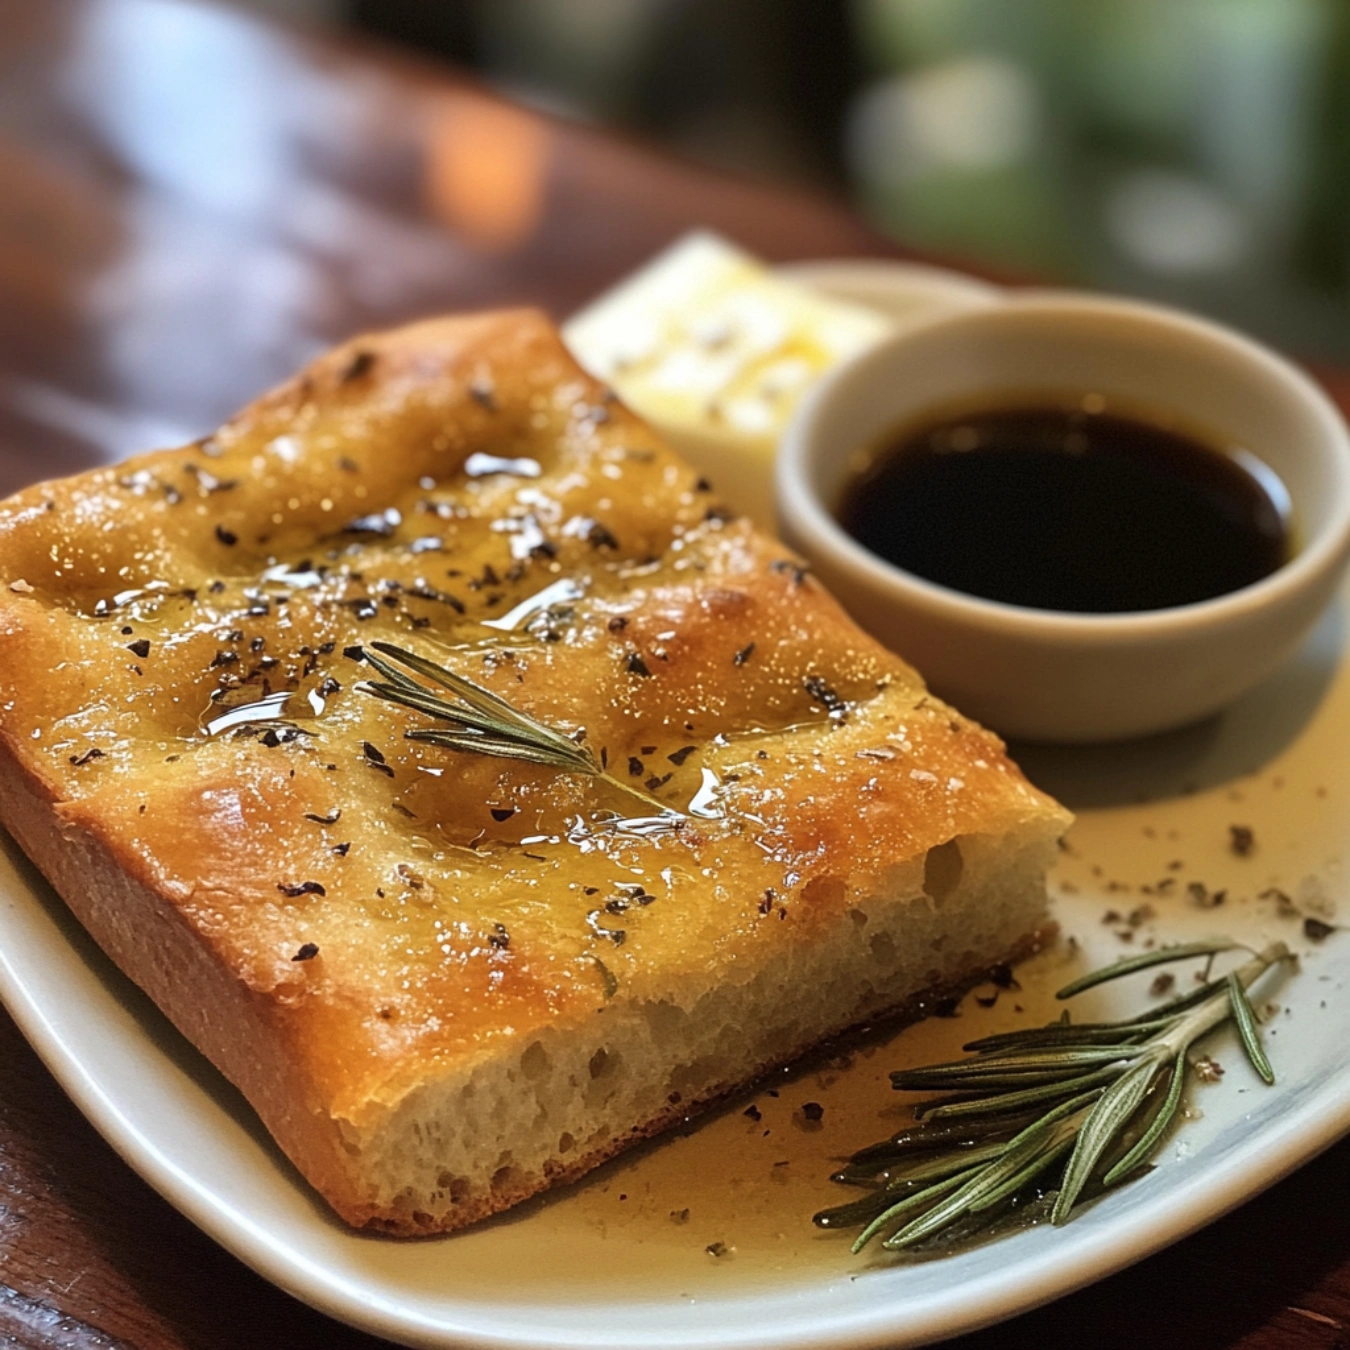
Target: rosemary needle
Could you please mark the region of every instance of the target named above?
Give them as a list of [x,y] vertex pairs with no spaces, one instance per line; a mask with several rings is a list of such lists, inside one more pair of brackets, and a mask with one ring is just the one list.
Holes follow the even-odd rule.
[[[679,816],[678,812],[643,789],[607,773],[588,746],[524,712],[486,688],[418,654],[384,641],[362,649],[364,659],[383,677],[383,681],[362,681],[357,687],[364,692],[425,715],[446,725],[406,731],[404,738],[469,753],[526,761],[600,779],[666,816]],[[409,670],[451,693],[449,699],[405,673]]]
[[[1134,1019],[1076,1026],[1064,1020],[1045,1027],[987,1037],[967,1045],[971,1058],[892,1073],[893,1086],[900,1090],[948,1091],[954,1094],[916,1107],[924,1122],[857,1152],[833,1180],[872,1188],[863,1197],[816,1214],[814,1223],[826,1229],[866,1225],[854,1244],[855,1253],[878,1236],[887,1250],[905,1249],[930,1240],[956,1226],[984,1222],[1033,1193],[1055,1194],[1050,1219],[1056,1226],[1067,1222],[1084,1196],[1136,1175],[1156,1150],[1179,1111],[1190,1047],[1231,1018],[1251,1064],[1267,1084],[1275,1080],[1246,990],[1271,967],[1293,959],[1286,945],[1276,942],[1196,992]],[[1128,959],[1079,979],[1058,993],[1062,999],[1111,979],[1170,961],[1213,956],[1240,944],[1217,941],[1169,947]]]

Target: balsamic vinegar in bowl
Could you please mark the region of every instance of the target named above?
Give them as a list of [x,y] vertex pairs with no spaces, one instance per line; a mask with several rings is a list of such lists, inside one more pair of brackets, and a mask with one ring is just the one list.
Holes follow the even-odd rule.
[[836,368],[800,406],[783,437],[776,463],[781,532],[855,620],[919,669],[934,692],[1007,737],[1059,743],[1103,743],[1167,731],[1216,713],[1255,687],[1295,652],[1335,594],[1350,558],[1350,430],[1325,393],[1295,365],[1244,336],[1198,317],[1132,300],[1059,292],[1028,292],[894,334]]
[[944,412],[902,427],[859,458],[837,514],[843,528],[864,547],[911,574],[969,595],[1023,607],[1079,613],[1127,613],[1171,608],[1225,595],[1265,578],[1290,559],[1289,498],[1274,471],[1242,449],[1219,445],[1154,417],[1116,409],[1098,394],[988,403]]

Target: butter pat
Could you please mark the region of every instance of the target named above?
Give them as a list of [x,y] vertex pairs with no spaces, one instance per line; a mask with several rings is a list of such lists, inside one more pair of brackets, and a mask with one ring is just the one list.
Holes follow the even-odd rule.
[[885,316],[860,306],[827,298],[781,278],[756,259],[710,232],[695,232],[683,237],[658,257],[572,318],[563,328],[563,337],[582,366],[607,383],[713,483],[720,498],[764,527],[774,529],[773,459],[780,437],[795,407],[816,380],[839,362],[879,340],[893,326]]

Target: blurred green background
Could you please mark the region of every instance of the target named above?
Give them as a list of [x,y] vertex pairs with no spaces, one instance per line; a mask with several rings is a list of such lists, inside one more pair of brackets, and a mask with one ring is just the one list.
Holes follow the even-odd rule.
[[568,115],[634,130],[705,161],[760,177],[802,182],[845,195],[873,222],[904,244],[1014,276],[1096,286],[1173,301],[1216,315],[1311,358],[1350,359],[1350,2],[1346,0],[252,0],[259,5],[305,11],[449,57],[513,95]]

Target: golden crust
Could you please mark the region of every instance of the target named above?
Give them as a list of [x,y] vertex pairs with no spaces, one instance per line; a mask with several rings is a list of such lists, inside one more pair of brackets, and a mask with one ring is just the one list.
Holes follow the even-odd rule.
[[[393,1222],[363,1201],[340,1142],[445,1068],[480,1060],[535,1027],[580,1025],[603,996],[596,955],[627,990],[654,998],[694,971],[709,979],[828,925],[893,866],[963,833],[997,834],[1062,812],[1025,782],[997,739],[927,694],[915,672],[860,632],[782,546],[723,514],[696,475],[571,360],[543,315],[516,310],[423,323],[345,344],[199,443],[24,491],[0,507],[0,816],[104,946],[240,1086],[302,1170],[350,1222]],[[595,825],[633,812],[633,801],[597,780],[405,741],[411,715],[353,690],[362,671],[343,650],[378,637],[423,649],[546,721],[577,733],[672,807],[685,808],[709,774],[719,783],[724,815],[662,833]],[[287,727],[205,734],[210,716],[269,691],[291,691]],[[579,592],[514,631],[484,625],[565,577]],[[600,909],[624,867],[657,899],[614,918]],[[497,473],[469,456],[531,461]],[[556,1169],[575,1177],[599,1156]],[[157,934],[154,959],[135,925]]]

